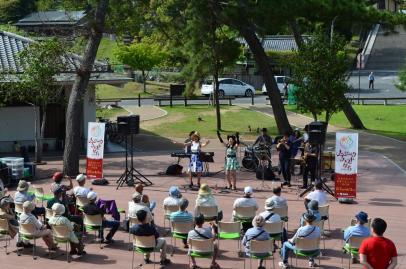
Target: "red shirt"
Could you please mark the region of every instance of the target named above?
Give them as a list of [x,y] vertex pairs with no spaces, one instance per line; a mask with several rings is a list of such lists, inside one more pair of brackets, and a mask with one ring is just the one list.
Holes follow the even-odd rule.
[[397,257],[397,251],[394,243],[390,240],[386,238],[382,237],[371,237],[363,241],[359,250],[360,254],[366,255],[368,263],[375,269],[387,269],[391,261],[392,257]]

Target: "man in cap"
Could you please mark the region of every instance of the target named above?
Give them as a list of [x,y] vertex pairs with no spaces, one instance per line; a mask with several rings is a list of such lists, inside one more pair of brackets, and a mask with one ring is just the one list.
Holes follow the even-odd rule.
[[[320,212],[319,214],[319,210],[318,201],[316,200],[312,200],[307,204],[307,208],[308,206],[307,212],[311,214],[315,217],[314,222],[318,222],[322,220]],[[302,216],[300,221],[300,225],[303,226],[305,225],[305,221],[302,214]]]
[[76,198],[78,196],[83,197],[87,197],[88,193],[93,190],[90,188],[84,187],[86,182],[86,177],[84,174],[80,174],[76,177],[76,181],[77,181],[79,186],[74,187],[73,192]]
[[[215,239],[217,237],[216,230],[217,228],[214,223],[210,222],[210,227],[203,227],[205,220],[203,215],[199,213],[199,215],[195,217],[195,228],[188,233],[188,242],[190,245],[190,240],[205,240],[213,238]],[[210,269],[211,268],[219,268],[219,266],[216,262],[216,260],[218,252],[218,246],[216,242],[214,242],[214,247],[211,265]],[[191,258],[193,266],[192,268],[198,268],[195,259],[192,255]],[[191,252],[189,251],[188,255],[191,255]]]
[[321,180],[317,180],[316,179],[315,190],[307,194],[307,195],[305,198],[305,204],[307,208],[307,203],[308,203],[313,200],[315,200],[318,202],[318,206],[324,206],[328,204],[328,198],[326,193],[323,189],[323,184]]
[[[24,180],[20,180],[17,187],[17,191],[14,195],[14,203],[18,204],[22,204],[27,201],[31,201],[30,202],[34,201],[36,195],[28,193],[29,185],[29,183]],[[45,213],[45,208],[43,207],[36,207],[34,203],[34,209],[32,210],[32,214],[36,216],[44,215]]]
[[[187,209],[187,208],[189,204],[188,200],[184,198],[181,198],[179,201],[179,210],[176,212],[171,213],[170,217],[170,221],[173,222],[182,222],[184,223],[189,222],[193,222],[193,215],[185,210]],[[183,239],[184,247],[186,248],[188,247],[186,239]],[[188,234],[184,234],[185,236]]]
[[[141,210],[137,212],[136,216],[140,224],[136,224],[130,228],[129,233],[138,236],[150,236],[154,235],[156,239],[156,244],[155,249],[161,251],[160,260],[160,265],[167,265],[172,262],[166,257],[166,249],[167,245],[164,238],[160,238],[155,226],[147,222],[147,211]],[[151,263],[150,258],[150,253],[146,253],[144,256],[144,260],[146,264]]]
[[132,196],[132,200],[129,204],[128,216],[134,218],[138,217],[137,216],[137,213],[138,211],[143,210],[147,212],[147,222],[150,223],[152,222],[153,218],[152,214],[148,206],[145,205],[142,201],[142,194],[138,193],[139,192],[134,192]]
[[[305,222],[305,225],[299,228],[293,237],[285,242],[284,243],[281,249],[281,255],[282,261],[278,263],[280,267],[285,268],[289,267],[288,263],[288,259],[290,252],[296,250],[295,244],[298,238],[302,238],[313,239],[321,237],[321,233],[319,227],[312,224],[315,220],[315,216],[310,213],[304,213],[302,216]],[[314,259],[309,257],[309,267],[315,267]]]
[[[344,232],[344,241],[347,243],[351,237],[368,237],[371,235],[370,230],[365,224],[369,223],[368,222],[368,214],[362,211],[359,212],[359,213],[355,215],[356,220],[356,224],[353,226],[349,226]],[[357,263],[358,259],[357,255],[355,255],[351,253],[352,261],[352,263]]]
[[56,245],[53,241],[52,232],[51,230],[46,228],[46,226],[35,217],[32,213],[32,212],[35,208],[35,204],[30,201],[25,201],[23,204],[23,212],[20,216],[19,221],[20,225],[23,224],[33,224],[35,229],[33,234],[37,237],[42,237],[47,246],[50,250],[56,250]]
[[236,208],[245,207],[254,207],[256,212],[257,209],[258,211],[258,205],[255,198],[252,197],[253,193],[253,191],[252,187],[248,186],[244,187],[244,192],[243,197],[239,198],[238,198],[234,201],[233,208],[233,220],[235,221],[242,220],[243,226],[243,230],[245,231],[252,227],[251,224],[252,220],[255,215],[255,211],[254,213],[252,217],[253,218],[247,219],[237,215],[235,210]]
[[[246,255],[250,257],[250,242],[251,240],[264,241],[269,240],[269,235],[263,227],[265,223],[265,219],[262,216],[258,215],[253,218],[252,224],[253,228],[248,229],[244,236],[242,240],[242,244],[245,248]],[[266,268],[262,265],[263,263],[263,259],[260,259],[259,262],[258,269],[264,269]],[[264,256],[269,254],[267,253],[257,253],[254,255],[259,256]]]
[[166,206],[175,206],[179,205],[179,202],[182,196],[179,187],[175,186],[171,186],[169,190],[169,196],[164,199],[163,204],[164,208]]
[[[89,202],[87,205],[83,206],[83,212],[88,215],[101,215],[103,219],[102,224],[103,228],[100,233],[99,236],[102,241],[103,242],[107,244],[113,243],[114,241],[112,238],[118,229],[120,224],[120,222],[115,220],[108,220],[104,218],[105,213],[105,209],[103,208],[99,208],[96,203],[97,198],[97,194],[95,192],[91,191],[90,191],[87,196]],[[104,233],[104,228],[110,228],[110,230],[105,239],[104,238],[103,231]]]

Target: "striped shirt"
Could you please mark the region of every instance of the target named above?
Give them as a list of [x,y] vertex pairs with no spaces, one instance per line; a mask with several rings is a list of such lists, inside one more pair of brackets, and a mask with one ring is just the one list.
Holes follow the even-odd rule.
[[170,217],[170,221],[173,222],[193,222],[193,218],[192,214],[186,211],[179,211],[171,213]]

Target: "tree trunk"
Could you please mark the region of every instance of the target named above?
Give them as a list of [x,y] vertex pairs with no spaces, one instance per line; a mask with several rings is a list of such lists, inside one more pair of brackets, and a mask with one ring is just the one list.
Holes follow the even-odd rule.
[[64,174],[71,176],[77,175],[79,172],[79,163],[80,151],[82,147],[80,135],[83,112],[83,98],[87,88],[99,45],[102,38],[107,10],[108,10],[109,0],[99,0],[93,17],[89,23],[91,29],[85,52],[76,76],[69,98],[66,114],[66,131],[64,157],[63,166]]
[[143,92],[146,93],[147,92],[146,89],[146,75],[144,70],[142,70],[143,85]]
[[304,43],[303,38],[300,31],[296,21],[294,18],[293,20],[289,22],[289,25],[291,29],[296,43],[298,48],[300,48],[302,47]]
[[264,80],[267,91],[271,104],[274,116],[280,134],[293,131],[289,123],[284,106],[281,99],[280,93],[275,80],[274,75],[269,65],[268,61],[268,57],[265,52],[254,31],[247,27],[243,26],[239,28],[240,34],[244,37],[255,59]]
[[350,102],[347,100],[344,105],[343,107],[343,111],[351,125],[353,129],[366,129],[358,115],[353,108]]

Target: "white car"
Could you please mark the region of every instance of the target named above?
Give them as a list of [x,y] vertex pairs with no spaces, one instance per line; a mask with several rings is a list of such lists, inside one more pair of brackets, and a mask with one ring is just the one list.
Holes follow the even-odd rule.
[[[245,83],[239,80],[232,78],[219,78],[219,97],[222,97],[227,95],[230,96],[245,96],[249,97],[255,94],[255,88],[251,85]],[[202,85],[201,90],[201,94],[207,96],[213,93],[213,82],[214,81],[210,80],[209,81],[205,81]]]
[[[289,77],[285,76],[274,76],[275,79],[279,90],[281,94],[285,94],[286,89],[287,89]],[[265,95],[267,95],[267,90],[265,84],[264,84],[262,88],[262,93]]]

